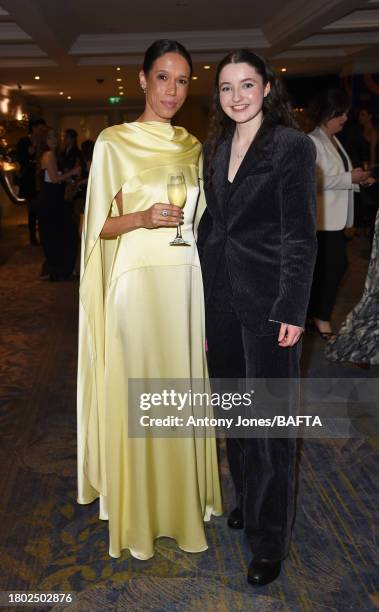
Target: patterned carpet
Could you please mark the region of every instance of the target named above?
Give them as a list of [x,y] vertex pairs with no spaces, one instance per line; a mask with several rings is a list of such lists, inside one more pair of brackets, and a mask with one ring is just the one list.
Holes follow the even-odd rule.
[[[179,551],[170,539],[159,539],[156,545],[156,556],[148,561],[138,561],[125,552],[119,560],[108,557],[107,524],[98,520],[97,503],[84,507],[76,504],[75,378],[77,339],[77,282],[49,283],[38,279],[41,249],[25,246],[25,229],[20,229],[19,247],[3,257],[4,265],[0,267],[1,307],[0,392],[0,420],[1,438],[0,459],[1,493],[0,538],[0,590],[76,592],[77,600],[66,609],[85,611],[121,610],[186,611],[327,611],[371,611],[379,608],[377,571],[378,551],[374,520],[378,506],[377,457],[378,441],[374,439],[306,441],[301,449],[297,518],[290,558],[284,563],[280,579],[256,591],[246,583],[245,575],[250,556],[243,534],[228,530],[225,517],[216,518],[206,526],[209,550],[201,554],[190,554]],[[357,376],[350,366],[334,366],[327,363],[321,353],[322,343],[317,337],[305,339],[304,369],[311,375],[338,375]],[[353,272],[343,285],[336,315],[341,317],[360,296],[367,259],[353,246]],[[226,509],[233,507],[231,485],[221,444],[222,468]],[[374,368],[369,375],[379,377]]]

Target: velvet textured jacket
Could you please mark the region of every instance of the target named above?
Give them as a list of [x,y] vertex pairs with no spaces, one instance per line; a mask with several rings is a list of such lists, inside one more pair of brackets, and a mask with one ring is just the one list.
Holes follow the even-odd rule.
[[[232,183],[228,186],[228,172],[231,150],[231,135],[219,143],[213,160],[211,177],[208,171],[208,145],[204,146],[204,185],[207,207],[199,226],[198,243],[204,282],[206,309],[212,309],[213,287],[221,266],[225,269],[230,281],[233,308],[243,324],[258,334],[276,333],[279,321],[304,327],[317,249],[316,226],[315,148],[309,137],[293,129],[282,126],[275,126],[264,133],[258,134],[246,154]],[[225,294],[226,304],[230,296]],[[217,293],[220,302],[219,287]]]

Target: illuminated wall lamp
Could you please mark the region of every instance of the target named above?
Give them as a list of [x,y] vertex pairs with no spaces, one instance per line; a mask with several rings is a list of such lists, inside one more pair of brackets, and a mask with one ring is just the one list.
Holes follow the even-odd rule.
[[4,114],[8,114],[9,110],[9,106],[10,100],[9,98],[2,98],[4,99],[0,100],[0,112]]

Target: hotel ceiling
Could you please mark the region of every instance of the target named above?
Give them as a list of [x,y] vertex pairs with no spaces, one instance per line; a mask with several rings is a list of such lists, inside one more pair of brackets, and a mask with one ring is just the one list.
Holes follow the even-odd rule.
[[156,38],[174,38],[183,43],[191,52],[194,60],[196,80],[192,83],[192,94],[209,95],[216,63],[231,48],[248,47],[266,56],[278,70],[285,68],[287,75],[315,75],[344,71],[360,71],[379,72],[379,0],[265,0],[159,0],[140,0],[132,3],[123,0],[0,0],[0,84],[10,89],[18,88],[39,98],[40,102],[50,106],[99,104],[123,92],[125,98],[134,99],[141,95],[138,86],[138,72],[144,50]]

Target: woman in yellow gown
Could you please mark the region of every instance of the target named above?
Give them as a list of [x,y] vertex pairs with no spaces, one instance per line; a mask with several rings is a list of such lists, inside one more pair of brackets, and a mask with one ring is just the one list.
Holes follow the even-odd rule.
[[[154,540],[161,536],[173,537],[182,550],[199,553],[207,548],[203,521],[222,513],[215,438],[196,435],[195,431],[188,431],[186,437],[128,437],[128,411],[140,411],[138,404],[128,407],[128,379],[207,379],[202,280],[194,233],[195,227],[202,213],[199,171],[201,144],[183,128],[171,126],[170,121],[186,99],[192,68],[189,53],[177,42],[156,41],[147,51],[140,75],[141,88],[147,93],[145,109],[138,121],[106,128],[96,142],[88,189],[83,234],[81,271],[78,381],[78,502],[86,505],[100,497],[100,518],[109,520],[110,556],[119,557],[122,549],[129,549],[134,558],[147,559],[154,555]],[[191,244],[187,247],[168,246],[183,215],[181,209],[167,203],[167,176],[173,167],[180,167],[186,180],[187,197],[182,226],[183,237]]]

